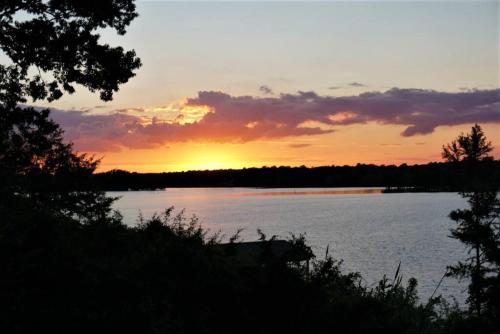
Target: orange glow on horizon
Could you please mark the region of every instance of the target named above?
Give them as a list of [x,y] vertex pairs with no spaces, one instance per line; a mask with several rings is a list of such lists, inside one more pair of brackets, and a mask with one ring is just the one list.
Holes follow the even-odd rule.
[[[247,167],[278,166],[299,166],[304,165],[309,167],[331,165],[354,165],[358,163],[375,164],[422,164],[434,161],[442,161],[441,154],[442,145],[451,141],[459,134],[470,130],[470,125],[437,128],[435,132],[429,135],[408,137],[403,137],[399,134],[404,130],[404,126],[371,124],[342,126],[331,134],[290,138],[275,140],[264,140],[241,143],[203,143],[189,142],[175,143],[151,149],[126,149],[110,152],[89,152],[104,158],[98,169],[99,172],[116,169],[140,172],[157,172],[226,169],[239,169]],[[493,156],[498,159],[500,155],[500,136],[499,125],[487,124],[482,127],[494,146]]]
[[180,170],[214,170],[218,169],[241,168],[245,167],[243,163],[237,160],[233,155],[229,154],[222,149],[211,148],[211,149],[201,151],[193,154],[189,156],[186,160],[181,163],[177,165]]

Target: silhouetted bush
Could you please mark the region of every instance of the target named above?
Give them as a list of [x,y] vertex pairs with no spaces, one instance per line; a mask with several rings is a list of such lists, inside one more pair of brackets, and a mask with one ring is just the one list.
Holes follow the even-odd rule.
[[[434,300],[424,306],[418,303],[415,279],[404,286],[398,270],[393,280],[383,279],[377,287],[370,289],[362,285],[359,273],[343,274],[340,267],[341,263],[329,257],[314,262],[310,271],[280,263],[253,265],[241,265],[216,248],[221,238],[202,229],[195,218],[187,218],[168,209],[162,214],[141,220],[137,227],[128,227],[122,224],[120,215],[116,213],[104,219],[81,222],[42,208],[33,209],[27,199],[15,198],[0,206],[0,267],[0,296],[1,304],[0,331],[6,333],[40,331],[83,333],[92,332],[189,333],[363,333],[372,332],[395,333],[442,333],[464,318],[459,313],[453,321],[437,313]],[[304,247],[304,239],[300,237],[294,240],[299,247]]]

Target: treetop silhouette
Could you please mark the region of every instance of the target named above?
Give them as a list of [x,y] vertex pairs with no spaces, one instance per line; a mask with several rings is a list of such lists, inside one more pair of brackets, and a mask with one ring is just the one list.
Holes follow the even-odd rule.
[[0,66],[0,103],[12,107],[19,103],[27,102],[26,97],[31,97],[34,101],[46,99],[50,102],[61,97],[64,92],[71,94],[75,91],[74,84],[86,86],[92,92],[99,92],[101,100],[110,101],[114,92],[118,91],[120,85],[126,82],[135,75],[133,71],[142,65],[133,50],[126,51],[121,47],[112,47],[107,44],[100,43],[99,29],[111,28],[121,35],[126,32],[126,28],[137,15],[134,0],[52,0],[48,1],[36,0],[7,0],[0,3],[0,48],[11,60],[12,64]]
[[457,138],[447,145],[443,145],[442,157],[449,162],[456,162],[465,161],[474,162],[492,158],[488,155],[493,149],[491,142],[487,140],[481,127],[477,123],[471,128],[471,132],[467,134],[460,134]]

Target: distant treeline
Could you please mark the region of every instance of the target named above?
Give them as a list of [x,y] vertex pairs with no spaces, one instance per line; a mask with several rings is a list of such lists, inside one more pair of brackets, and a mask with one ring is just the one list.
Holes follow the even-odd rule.
[[[116,170],[95,174],[93,180],[93,186],[102,190],[142,190],[161,189],[171,187],[385,187],[387,191],[456,191],[463,188],[467,184],[499,186],[500,182],[500,160],[488,160],[473,166],[466,164],[444,163],[431,163],[419,165],[378,165],[359,164],[355,166],[293,167],[270,167],[235,169],[156,173],[139,173]],[[471,173],[472,168],[477,169],[481,172]]]

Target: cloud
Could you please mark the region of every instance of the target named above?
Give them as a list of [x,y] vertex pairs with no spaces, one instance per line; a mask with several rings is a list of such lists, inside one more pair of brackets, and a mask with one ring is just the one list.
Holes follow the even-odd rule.
[[366,85],[358,82],[352,82],[348,84],[349,86],[356,87],[366,87]]
[[301,148],[310,147],[311,145],[312,144],[304,143],[293,143],[288,145],[291,148]]
[[381,145],[379,146],[390,147],[398,147],[402,145],[398,143],[382,143],[378,145]]
[[145,112],[145,109],[140,107],[132,107],[134,108],[129,108],[115,109],[114,112],[117,113],[122,113],[126,114],[131,113],[141,113]]
[[292,94],[284,94],[274,97],[232,96],[223,92],[209,91],[202,91],[195,97],[187,99],[178,109],[179,115],[173,119],[161,118],[168,113],[160,110],[152,117],[142,117],[139,113],[116,112],[104,115],[86,114],[76,111],[54,110],[52,116],[65,129],[67,138],[75,142],[77,149],[91,151],[117,150],[122,147],[135,148],[151,148],[166,145],[170,143],[191,141],[236,142],[242,143],[251,141],[327,134],[340,129],[343,125],[360,124],[371,122],[406,126],[401,136],[425,135],[433,132],[436,127],[476,123],[500,123],[500,89],[490,90],[477,90],[453,93],[419,89],[404,89],[394,88],[383,92],[369,92],[354,96],[335,97],[319,95],[311,91]]
[[359,82],[352,82],[345,84],[341,85],[337,85],[328,87],[329,90],[335,90],[343,88],[350,88],[354,87],[359,88],[364,87],[368,87],[367,85]]
[[259,87],[259,91],[260,91],[264,94],[269,95],[273,95],[274,93],[272,89],[268,86],[267,85],[263,85]]

